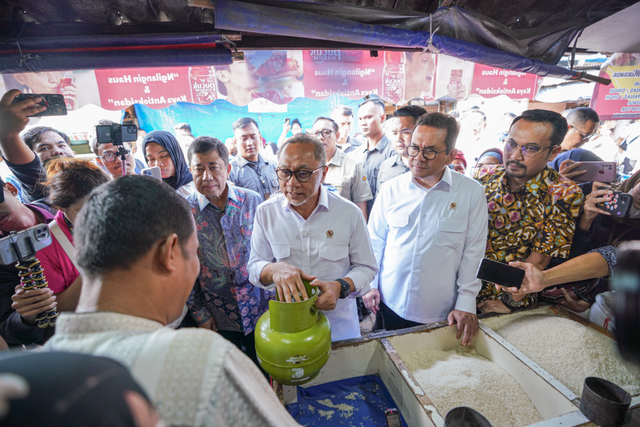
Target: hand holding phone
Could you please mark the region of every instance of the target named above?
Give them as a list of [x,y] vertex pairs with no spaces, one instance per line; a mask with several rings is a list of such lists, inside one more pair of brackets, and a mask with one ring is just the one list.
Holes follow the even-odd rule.
[[41,101],[37,103],[39,106],[47,108],[45,110],[28,116],[29,117],[51,116],[58,115],[67,115],[67,109],[64,96],[59,94],[19,94],[14,98],[13,103],[17,103],[29,99],[41,98]]
[[596,207],[605,211],[609,213],[613,216],[620,218],[624,218],[628,216],[631,207],[633,202],[633,197],[629,194],[615,191],[612,197],[609,201],[598,203],[597,202]]
[[520,289],[525,277],[525,271],[515,267],[485,258],[481,262],[476,276],[478,279],[499,285],[505,287],[512,287]]
[[142,169],[141,173],[142,175],[151,177],[159,180],[162,181],[161,171],[159,167],[155,166],[157,167],[153,167]]

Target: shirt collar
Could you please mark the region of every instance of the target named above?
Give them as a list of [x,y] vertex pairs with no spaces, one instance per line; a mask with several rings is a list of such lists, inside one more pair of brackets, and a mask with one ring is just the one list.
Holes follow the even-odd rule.
[[[386,135],[383,134],[383,136],[374,149],[382,153],[383,152],[385,151],[390,142]],[[368,143],[366,144],[362,144],[365,149],[366,152],[368,149]]]
[[[202,194],[197,191],[197,200],[200,210],[203,211],[206,206],[212,203]],[[238,199],[237,194],[232,185],[227,181],[228,194],[227,199],[237,203]]]
[[96,312],[92,313],[61,313],[56,326],[56,333],[61,334],[75,334],[102,333],[116,330],[137,331],[147,331],[152,332],[160,329],[164,327],[161,323],[145,318],[112,312]]
[[[327,210],[329,210],[329,203],[328,192],[322,184],[319,189],[320,195],[317,208],[323,206]],[[290,211],[292,210],[287,198],[283,193],[282,196],[281,206],[283,211]]]
[[[403,162],[401,156],[398,154],[396,154],[394,158],[394,162],[393,166],[403,166],[406,168],[407,168],[406,164]],[[409,167],[408,169],[410,169]]]
[[537,195],[539,190],[551,172],[552,169],[547,165],[541,172],[521,186],[514,190],[511,190],[508,181],[506,174],[506,167],[503,167],[502,173],[503,175],[501,181],[503,189],[507,192],[525,192]]
[[439,182],[435,185],[429,189],[418,183],[412,174],[407,174],[412,176],[408,179],[406,184],[408,185],[410,184],[424,191],[430,191],[434,189],[438,188],[444,185],[448,186],[449,188],[453,188],[453,178],[451,170],[448,166],[446,166],[443,174]]
[[[237,156],[236,157],[236,163],[239,168],[241,168],[251,162],[239,155]],[[259,153],[258,155],[258,159],[256,163],[260,166],[261,166],[268,163]]]
[[342,160],[344,156],[344,152],[343,154],[340,149],[336,147],[336,150],[334,155],[331,160],[329,160],[327,164],[330,165],[341,166]]

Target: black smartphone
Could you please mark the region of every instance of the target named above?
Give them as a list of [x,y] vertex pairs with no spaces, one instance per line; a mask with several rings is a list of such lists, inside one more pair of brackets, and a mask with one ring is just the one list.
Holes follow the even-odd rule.
[[290,117],[289,119],[288,117],[284,119],[285,124],[289,124],[290,122]]
[[67,115],[67,110],[65,100],[63,96],[59,94],[19,94],[14,98],[13,103],[16,103],[28,99],[40,97],[42,100],[38,104],[46,107],[46,110],[28,117],[52,116],[61,115]]
[[597,203],[596,206],[598,208],[604,210],[608,212],[613,216],[620,218],[624,218],[628,216],[631,207],[633,202],[633,197],[629,194],[615,191],[611,200],[607,202],[601,203]]
[[525,271],[507,264],[484,258],[481,262],[476,276],[478,279],[506,287],[515,287],[519,289],[525,276]]

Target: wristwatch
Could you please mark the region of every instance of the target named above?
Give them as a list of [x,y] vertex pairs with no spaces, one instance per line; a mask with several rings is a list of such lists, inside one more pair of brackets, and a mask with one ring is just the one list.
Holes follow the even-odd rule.
[[514,308],[520,308],[524,306],[524,303],[521,301],[514,301],[510,293],[504,293],[502,296],[502,301],[507,307]]
[[351,287],[349,283],[342,279],[337,279],[335,280],[341,284],[340,296],[339,297],[340,299],[344,299],[348,297],[350,295],[351,291]]

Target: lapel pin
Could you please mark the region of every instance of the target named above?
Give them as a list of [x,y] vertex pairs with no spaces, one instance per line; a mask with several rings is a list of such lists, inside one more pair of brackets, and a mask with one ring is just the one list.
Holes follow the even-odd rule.
[[457,208],[457,204],[455,202],[450,204],[450,209],[455,210]]
[[332,238],[334,233],[333,232],[332,230],[328,230],[326,233],[327,238]]

